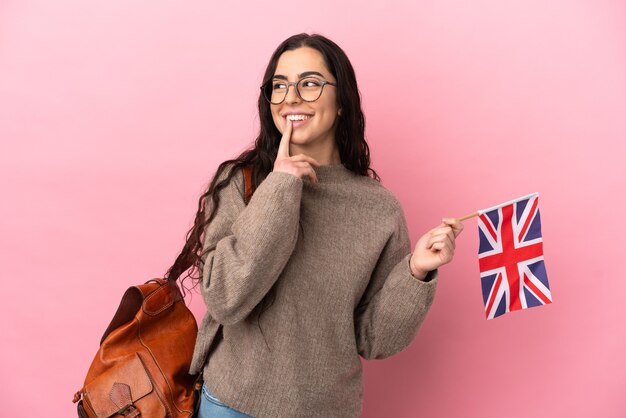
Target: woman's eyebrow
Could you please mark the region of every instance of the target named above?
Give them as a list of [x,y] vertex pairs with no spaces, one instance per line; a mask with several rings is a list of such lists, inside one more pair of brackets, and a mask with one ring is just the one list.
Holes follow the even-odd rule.
[[324,78],[324,76],[320,73],[316,71],[307,71],[297,75],[299,76],[297,77],[301,78],[312,75],[316,75],[322,78]]
[[[322,74],[316,71],[306,71],[298,75],[298,78],[301,78],[312,75],[316,75],[322,78],[325,78]],[[277,74],[273,76],[274,79],[278,79],[289,80],[286,76],[278,74]]]

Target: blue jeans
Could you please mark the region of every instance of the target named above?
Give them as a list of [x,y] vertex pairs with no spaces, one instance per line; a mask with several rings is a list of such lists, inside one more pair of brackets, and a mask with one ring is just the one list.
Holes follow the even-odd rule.
[[227,406],[221,401],[207,388],[206,384],[203,384],[199,410],[198,414],[198,418],[254,418],[249,415],[245,414]]

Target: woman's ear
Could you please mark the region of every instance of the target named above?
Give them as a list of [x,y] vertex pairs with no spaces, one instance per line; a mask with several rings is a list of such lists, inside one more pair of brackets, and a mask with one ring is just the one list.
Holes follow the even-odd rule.
[[341,116],[342,111],[341,107],[339,110],[338,108],[338,115]]

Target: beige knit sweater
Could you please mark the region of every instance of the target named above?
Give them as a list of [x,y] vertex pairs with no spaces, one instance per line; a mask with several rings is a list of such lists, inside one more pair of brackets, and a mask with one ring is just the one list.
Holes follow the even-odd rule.
[[[409,264],[412,249],[403,210],[394,195],[374,179],[356,174],[339,164],[316,167],[318,184],[285,172],[271,172],[257,188],[247,206],[243,202],[243,174],[238,171],[230,185],[219,192],[220,202],[217,214],[207,228],[204,248],[213,248],[206,258],[201,289],[207,308],[207,313],[200,327],[190,373],[203,372],[206,385],[226,405],[255,417],[358,417],[362,409],[362,367],[359,355],[366,359],[382,359],[400,352],[412,342],[433,300],[438,279],[438,270],[431,271],[423,282],[411,276]],[[260,317],[261,332],[256,321],[258,309],[254,309],[273,286],[277,288],[275,301]],[[223,324],[223,332],[216,335],[219,324]]]

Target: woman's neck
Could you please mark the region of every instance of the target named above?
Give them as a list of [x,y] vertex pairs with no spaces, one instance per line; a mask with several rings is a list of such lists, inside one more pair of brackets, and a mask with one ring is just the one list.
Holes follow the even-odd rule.
[[290,149],[290,155],[304,154],[313,158],[321,165],[337,165],[342,163],[338,147],[333,140],[328,147],[323,146],[321,147],[307,147],[292,143]]

